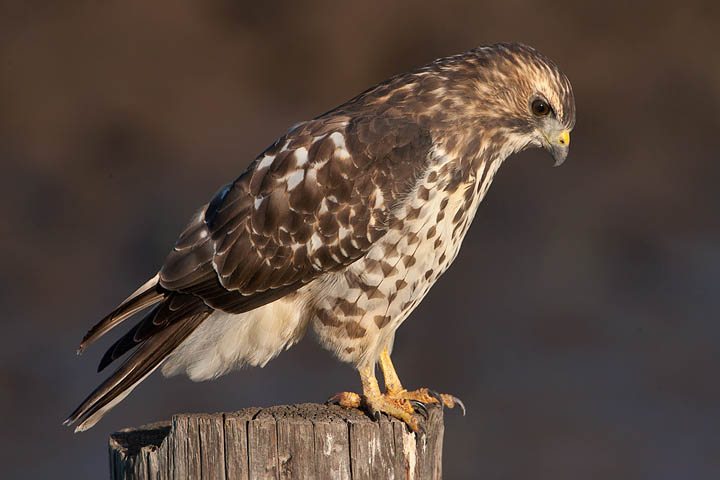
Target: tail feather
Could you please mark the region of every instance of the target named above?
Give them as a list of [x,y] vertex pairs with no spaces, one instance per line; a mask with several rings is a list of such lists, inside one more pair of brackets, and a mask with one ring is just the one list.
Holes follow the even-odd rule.
[[194,296],[179,294],[170,294],[129,331],[112,345],[103,357],[98,367],[98,372],[102,371],[105,367],[154,335],[171,324],[195,313],[201,312],[207,309],[204,303]]
[[75,432],[85,431],[97,423],[104,414],[122,400],[145,378],[152,373],[183,340],[194,331],[197,326],[212,312],[209,310],[195,312],[161,330],[141,344],[135,352],[106,380],[92,392],[78,408],[65,420],[64,425],[69,426],[79,421]]
[[157,274],[137,290],[114,310],[89,330],[84,337],[77,351],[79,355],[93,342],[134,314],[158,302],[163,299],[165,295],[158,287],[158,280],[159,276]]

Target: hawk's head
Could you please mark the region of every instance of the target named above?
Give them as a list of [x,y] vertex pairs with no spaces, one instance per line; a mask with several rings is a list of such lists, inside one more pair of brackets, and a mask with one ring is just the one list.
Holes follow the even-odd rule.
[[515,43],[501,43],[477,48],[462,54],[439,59],[414,71],[394,77],[368,90],[341,108],[346,112],[352,109],[371,107],[374,115],[411,118],[413,122],[432,132],[436,145],[460,158],[497,156],[504,157],[529,147],[543,147],[550,151],[558,165],[567,157],[571,131],[575,123],[575,104],[570,82],[552,61],[530,47]]
[[552,61],[529,46],[514,44],[499,44],[475,49],[467,54],[469,62],[475,65],[475,80],[470,82],[469,101],[472,106],[469,115],[478,119],[485,129],[504,136],[510,149],[514,152],[533,146],[546,148],[554,157],[556,166],[561,164],[567,156],[570,140],[570,132],[575,124],[575,105],[571,83]]

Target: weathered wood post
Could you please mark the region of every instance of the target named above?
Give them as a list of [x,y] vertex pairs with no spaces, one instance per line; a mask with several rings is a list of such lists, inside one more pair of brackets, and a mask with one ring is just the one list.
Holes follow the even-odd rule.
[[251,408],[232,413],[175,415],[171,422],[164,422],[112,433],[109,441],[111,478],[152,480],[211,479],[333,479],[372,480],[391,479],[440,479],[442,470],[441,460],[444,428],[442,409],[436,406],[428,407],[429,416],[425,424],[427,435],[415,435],[399,420],[385,416],[377,423],[358,410],[317,404],[301,404],[266,408]]

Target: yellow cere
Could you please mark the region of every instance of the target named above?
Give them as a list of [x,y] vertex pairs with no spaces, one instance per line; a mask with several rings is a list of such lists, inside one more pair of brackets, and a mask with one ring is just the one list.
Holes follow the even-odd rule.
[[558,137],[558,143],[565,146],[569,145],[570,141],[570,135],[568,131],[563,131]]

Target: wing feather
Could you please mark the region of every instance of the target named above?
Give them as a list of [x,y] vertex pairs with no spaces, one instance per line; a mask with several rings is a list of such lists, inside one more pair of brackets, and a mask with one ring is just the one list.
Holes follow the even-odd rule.
[[317,119],[300,125],[270,147],[234,182],[222,188],[183,233],[160,271],[160,284],[165,289],[198,295],[211,307],[234,313],[241,313],[279,298],[275,291],[279,289],[286,295],[321,275],[341,269],[360,258],[375,241],[384,235],[391,210],[414,183],[428,160],[431,144],[430,134],[412,122],[397,118],[360,117],[353,120],[340,115]]
[[221,189],[182,233],[157,276],[143,286],[89,332],[83,341],[81,349],[133,314],[160,302],[148,315],[110,347],[100,362],[99,371],[135,347],[133,354],[75,410],[66,421],[67,425],[80,421],[76,431],[88,429],[148,375],[216,309],[234,313],[246,312],[283,297],[324,274],[342,269],[364,255],[373,242],[384,235],[391,212],[397,202],[413,185],[428,160],[431,143],[430,135],[415,124],[412,129],[406,120],[390,119],[380,123],[371,117],[359,117],[352,120],[336,111],[312,121],[300,124],[258,157],[237,180]]

